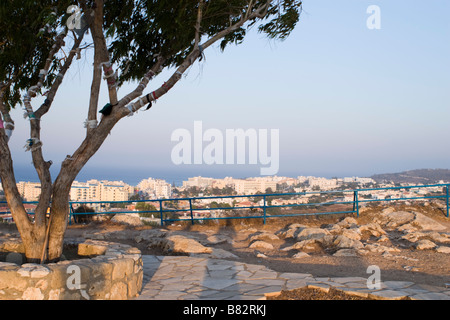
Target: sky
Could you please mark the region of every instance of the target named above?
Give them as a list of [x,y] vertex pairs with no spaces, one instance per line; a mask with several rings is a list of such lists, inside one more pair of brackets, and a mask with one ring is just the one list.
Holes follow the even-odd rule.
[[[412,0],[347,0],[343,1],[321,0],[304,0],[302,17],[292,35],[285,41],[270,40],[252,29],[242,45],[229,47],[222,53],[217,47],[206,49],[204,61],[193,64],[186,76],[148,111],[125,118],[116,126],[101,148],[76,179],[83,181],[93,178],[125,181],[133,185],[148,177],[160,178],[177,183],[191,176],[226,177],[244,178],[261,175],[262,164],[185,164],[175,165],[171,152],[178,143],[170,138],[175,131],[184,129],[194,135],[194,123],[201,121],[204,131],[212,129],[225,134],[226,130],[279,130],[279,176],[311,175],[325,177],[364,176],[424,168],[450,168],[450,150],[448,142],[450,131],[450,22],[448,15],[450,4],[449,0],[434,0],[423,2]],[[88,52],[70,70],[55,100],[51,111],[42,121],[42,140],[45,159],[53,161],[52,175],[55,179],[65,157],[73,153],[86,135],[83,124],[86,119],[92,73],[92,52]],[[11,113],[16,123],[16,129],[10,141],[17,180],[37,180],[31,165],[31,155],[22,149],[29,136],[28,122],[22,118],[21,107]],[[366,9],[375,4],[380,10],[380,29],[369,29],[366,22],[372,16]],[[153,91],[166,81],[174,70],[167,70],[151,83],[145,93]],[[120,98],[136,87],[136,83],[130,83],[118,90]],[[99,109],[108,102],[106,86],[103,82]]]

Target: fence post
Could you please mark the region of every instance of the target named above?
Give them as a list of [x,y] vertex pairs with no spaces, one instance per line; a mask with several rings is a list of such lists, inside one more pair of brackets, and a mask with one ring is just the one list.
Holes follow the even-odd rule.
[[164,226],[163,212],[162,205],[162,200],[159,200],[160,206],[160,212],[161,226]]
[[69,205],[69,225],[72,225],[73,209],[71,202]]
[[351,211],[355,212],[356,210],[356,191],[354,191],[353,204],[353,210]]
[[354,204],[356,207],[357,218],[359,218],[359,204],[358,191],[355,191],[354,198],[355,196],[355,200]]
[[264,218],[264,226],[266,223],[266,208],[267,210],[266,205],[266,197],[264,194],[263,199],[264,206],[263,204]]
[[192,202],[192,198],[190,198],[189,201],[190,208],[191,224],[194,225],[193,211]]
[[446,215],[448,219],[449,217],[449,208],[450,210],[449,205],[450,205],[449,202],[449,189],[450,185],[447,185],[446,188],[446,200],[447,210],[447,214]]

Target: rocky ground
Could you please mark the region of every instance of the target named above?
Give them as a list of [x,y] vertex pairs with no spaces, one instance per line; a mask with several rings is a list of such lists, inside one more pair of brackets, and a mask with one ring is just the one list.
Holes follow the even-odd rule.
[[[70,226],[67,233],[67,238],[86,238],[106,240],[130,244],[140,249],[143,254],[207,256],[217,258],[264,265],[275,271],[287,272],[310,273],[316,277],[341,277],[345,276],[368,277],[367,266],[376,265],[381,269],[381,281],[409,281],[425,285],[444,287],[450,283],[450,219],[446,218],[440,206],[432,204],[425,205],[404,205],[363,208],[359,219],[353,216],[311,216],[291,218],[270,219],[266,225],[229,219],[223,226],[212,222],[207,225],[175,225],[164,227],[130,226],[131,221],[119,221]],[[17,236],[14,228],[2,226],[0,230],[0,237]]]

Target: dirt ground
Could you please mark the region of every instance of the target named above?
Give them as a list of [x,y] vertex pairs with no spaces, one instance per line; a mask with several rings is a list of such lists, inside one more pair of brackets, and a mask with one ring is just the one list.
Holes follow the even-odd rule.
[[[237,261],[246,263],[263,265],[277,272],[311,273],[314,277],[368,277],[367,268],[371,265],[377,265],[381,270],[381,281],[409,281],[424,285],[444,287],[450,282],[450,255],[429,250],[414,250],[409,244],[400,242],[394,244],[401,251],[395,253],[393,257],[388,258],[376,253],[355,257],[336,257],[326,253],[311,253],[309,257],[298,259],[292,259],[293,252],[279,250],[294,243],[293,239],[270,241],[276,249],[263,253],[267,256],[263,258],[257,257],[255,250],[249,248],[249,234],[261,231],[266,231],[274,233],[293,223],[298,223],[322,227],[339,222],[345,216],[328,215],[324,216],[310,216],[290,218],[268,219],[266,225],[249,221],[229,220],[220,225],[193,225],[188,224],[167,226],[162,228],[168,230],[188,233],[198,239],[205,239],[209,236],[214,235],[226,236],[233,239],[232,243],[226,242],[210,246],[223,249],[238,256]],[[109,222],[105,223],[93,223],[86,225],[69,226],[66,237],[81,237],[87,232],[91,233],[100,232],[104,233],[116,231],[131,232],[148,229],[156,229],[149,226],[133,228]],[[433,206],[427,207],[419,206],[409,207],[402,205],[395,209],[419,211],[447,227],[446,233],[450,233],[450,219],[445,217],[442,211]],[[166,255],[157,249],[148,248],[145,243],[136,243],[132,237],[124,240],[122,235],[116,239],[108,237],[108,241],[130,244],[140,249],[144,255],[151,254]],[[358,220],[359,225],[371,222],[376,214],[385,207],[375,207],[364,210]],[[16,233],[15,226],[0,225],[0,233]]]
[[282,291],[278,296],[268,297],[267,300],[370,300],[372,299],[349,295],[342,291],[337,290],[333,288],[330,288],[329,292],[324,292],[324,291],[312,288],[300,288],[296,289],[287,291]]

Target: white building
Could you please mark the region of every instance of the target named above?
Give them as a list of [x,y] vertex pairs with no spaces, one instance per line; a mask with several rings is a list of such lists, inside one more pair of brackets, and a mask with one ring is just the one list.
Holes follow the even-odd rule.
[[172,194],[172,186],[164,180],[158,179],[149,178],[141,181],[137,186],[139,190],[147,193],[154,198],[161,199],[159,198],[164,198],[168,199],[171,198]]
[[231,177],[227,177],[223,179],[214,179],[212,183],[212,187],[222,189],[228,187],[234,187],[235,181],[235,179]]
[[361,178],[357,177],[356,176],[355,181],[362,185],[367,184],[376,183],[376,181],[371,178]]
[[314,187],[318,187],[322,190],[329,190],[334,189],[338,186],[338,182],[337,179],[329,179],[325,178],[309,177],[308,180],[309,186],[313,188]]
[[128,201],[129,197],[130,190],[134,190],[134,188],[121,181],[103,181],[91,180],[85,183],[75,181],[72,185],[71,189],[70,196],[71,201],[76,201],[80,202],[85,201],[102,201],[106,202],[121,201]]
[[41,193],[41,185],[40,183],[28,182],[18,182],[17,185],[18,190],[22,198],[26,201],[38,201],[39,197]]
[[235,191],[239,194],[253,194],[257,192],[266,193],[266,191],[269,187],[272,191],[272,192],[276,192],[277,188],[277,182],[273,181],[269,181],[264,179],[247,179],[245,180],[235,180],[235,184],[234,187]]
[[188,178],[188,181],[183,181],[183,186],[184,188],[195,187],[202,188],[206,188],[213,185],[215,179],[211,178],[206,178],[198,176],[199,177],[196,177]]

